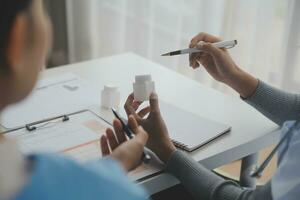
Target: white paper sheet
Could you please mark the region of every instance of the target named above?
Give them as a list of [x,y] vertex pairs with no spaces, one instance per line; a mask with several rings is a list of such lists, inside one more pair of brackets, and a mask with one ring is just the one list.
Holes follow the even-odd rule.
[[89,108],[91,106],[100,105],[100,92],[89,85],[88,82],[73,74],[63,74],[63,75],[41,80],[30,96],[20,103],[10,106],[2,113],[1,120],[1,125],[6,129],[11,129],[22,126],[26,124],[53,117],[64,114],[66,114]]
[[[60,119],[49,122],[42,124],[34,125],[38,128],[31,132],[24,128],[10,133],[6,133],[4,137],[16,139],[20,145],[20,149],[23,154],[37,153],[44,152],[62,152],[99,140],[100,136],[105,133],[105,129],[110,126],[94,114],[91,112],[87,111],[78,114],[69,116],[69,120],[64,122]],[[96,129],[92,127],[97,127],[97,131]]]

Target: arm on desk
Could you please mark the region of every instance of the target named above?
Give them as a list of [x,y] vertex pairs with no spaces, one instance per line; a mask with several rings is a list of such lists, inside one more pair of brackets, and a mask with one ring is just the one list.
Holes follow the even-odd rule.
[[178,178],[186,189],[197,199],[218,200],[237,200],[235,199],[244,200],[258,200],[262,199],[267,200],[272,200],[271,187],[270,183],[255,190],[245,190],[235,183],[231,181],[224,180],[224,179],[216,175],[195,161],[190,157],[186,154],[182,152],[177,150],[171,155],[166,167],[166,171],[171,174]]
[[299,117],[300,113],[300,95],[286,92],[282,91],[267,84],[259,80],[258,86],[254,93],[249,97],[244,100],[263,114],[270,119],[279,125],[282,125],[285,121],[289,120],[293,120]]

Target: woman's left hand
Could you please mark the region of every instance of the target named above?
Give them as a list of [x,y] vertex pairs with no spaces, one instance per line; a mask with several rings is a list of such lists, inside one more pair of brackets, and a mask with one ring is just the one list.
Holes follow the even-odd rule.
[[116,119],[113,123],[114,131],[110,128],[106,130],[106,135],[101,136],[100,143],[103,157],[109,155],[114,159],[120,162],[123,167],[126,171],[130,171],[134,169],[141,164],[141,162],[143,151],[148,139],[148,135],[141,126],[139,126],[134,117],[130,116],[128,122],[131,128],[135,135],[133,139],[128,140],[123,130],[122,125],[120,121]]
[[167,128],[160,111],[158,97],[156,93],[152,93],[149,98],[150,106],[142,109],[137,113],[136,110],[138,109],[142,102],[138,102],[134,100],[134,94],[129,95],[125,104],[124,107],[128,116],[133,116],[137,121],[146,131],[149,135],[149,139],[147,143],[147,147],[151,149],[164,163],[167,163],[171,155],[176,149],[169,136]]

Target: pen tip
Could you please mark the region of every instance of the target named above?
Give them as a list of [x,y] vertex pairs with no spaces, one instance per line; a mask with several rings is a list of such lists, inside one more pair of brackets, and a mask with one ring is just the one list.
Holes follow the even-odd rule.
[[164,53],[166,54],[161,54],[161,56],[169,56],[171,54],[169,53]]

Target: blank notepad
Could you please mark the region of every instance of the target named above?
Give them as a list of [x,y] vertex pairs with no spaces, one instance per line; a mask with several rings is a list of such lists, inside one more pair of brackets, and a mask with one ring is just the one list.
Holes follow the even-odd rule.
[[163,118],[167,125],[169,132],[171,138],[173,142],[177,147],[189,152],[191,152],[205,145],[214,140],[227,133],[231,130],[231,127],[227,125],[207,119],[186,111],[179,108],[171,105],[160,100],[160,107]]

